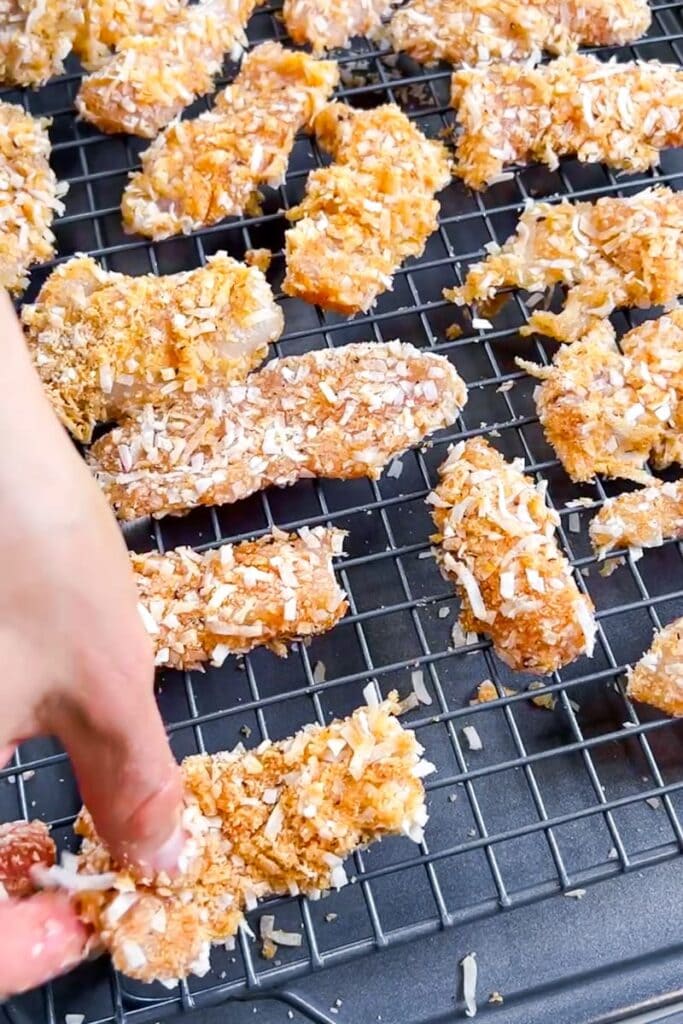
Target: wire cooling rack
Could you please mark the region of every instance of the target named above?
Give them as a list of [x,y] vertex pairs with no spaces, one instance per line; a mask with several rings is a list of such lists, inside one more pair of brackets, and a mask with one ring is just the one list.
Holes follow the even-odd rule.
[[[531,167],[475,196],[456,180],[443,192],[440,224],[421,259],[408,262],[371,314],[349,321],[280,295],[287,328],[276,349],[282,356],[363,339],[401,338],[449,356],[469,385],[469,403],[455,428],[401,459],[378,483],[311,481],[257,495],[233,507],[196,511],[184,518],[135,525],[126,538],[138,551],[189,544],[198,549],[261,534],[270,528],[329,523],[349,530],[348,557],[337,567],[351,610],[334,632],[294,649],[286,661],[263,650],[202,674],[160,673],[157,695],[177,756],[281,738],[311,720],[325,721],[356,708],[369,681],[407,694],[413,670],[421,670],[432,701],[405,716],[439,770],[427,781],[430,821],[421,847],[397,837],[354,857],[349,886],[316,902],[292,898],[269,901],[279,927],[302,931],[302,945],[265,961],[257,943],[240,934],[234,951],[216,949],[210,974],[169,991],[120,978],[103,959],[9,1006],[9,1018],[61,1022],[68,1013],[84,1014],[88,1022],[160,1021],[193,1007],[282,986],[290,979],[395,944],[677,857],[683,846],[683,747],[680,725],[626,699],[622,685],[623,669],[649,646],[653,630],[683,612],[681,551],[675,543],[647,552],[638,563],[622,552],[610,577],[600,572],[587,540],[588,519],[618,484],[571,485],[541,434],[532,399],[532,382],[514,366],[517,354],[547,362],[553,349],[543,341],[519,338],[517,331],[529,314],[524,295],[515,295],[485,333],[473,329],[467,313],[442,300],[442,288],[461,281],[468,264],[482,257],[484,243],[505,241],[526,199],[570,195],[587,199],[636,191],[655,179],[677,188],[683,180],[681,154],[667,153],[654,175],[614,175],[604,168],[565,161],[557,172]],[[545,698],[546,708],[531,703],[527,677],[511,674],[483,641],[469,642],[454,630],[459,606],[429,553],[431,523],[424,500],[450,442],[478,434],[486,434],[507,457],[521,456],[534,476],[549,481],[549,499],[561,516],[560,536],[582,589],[590,593],[598,610],[598,643],[593,661],[582,659],[545,682],[532,696]],[[155,245],[123,234],[118,206],[122,190],[144,144],[124,137],[108,138],[76,120],[72,103],[81,75],[74,69],[36,93],[5,90],[0,96],[52,117],[53,167],[70,185],[65,214],[56,224],[59,259],[87,250],[113,271],[165,274],[198,266],[220,248],[241,259],[247,249],[266,246],[276,253],[269,277],[277,292],[283,276],[284,211],[300,199],[308,171],[325,160],[310,137],[297,139],[285,186],[266,194],[262,215],[225,223]],[[342,97],[356,107],[395,101],[432,137],[451,127],[448,69],[425,69],[363,40],[341,55]],[[11,767],[0,772],[0,815],[48,820],[59,844],[72,845],[71,822],[80,805],[67,760],[52,740],[24,744]],[[679,62],[683,51],[683,2],[656,3],[649,37],[612,55]],[[261,7],[249,25],[250,43],[286,37],[276,7]],[[493,679],[500,697],[492,703],[470,706],[477,684],[486,678]],[[471,752],[462,729],[475,725],[484,749]],[[33,296],[53,265],[35,270],[27,297]],[[641,317],[614,317],[622,332]],[[463,329],[456,341],[446,330],[455,323]],[[261,908],[249,916],[257,932]]]

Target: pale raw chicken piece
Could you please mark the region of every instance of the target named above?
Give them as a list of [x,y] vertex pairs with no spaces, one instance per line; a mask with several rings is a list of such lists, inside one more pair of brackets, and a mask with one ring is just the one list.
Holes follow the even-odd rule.
[[321,54],[328,50],[347,47],[352,38],[372,35],[380,26],[383,18],[387,15],[398,0],[285,0],[282,12],[286,29],[292,40],[299,45],[310,44],[314,54]]
[[258,46],[246,57],[234,82],[217,95],[214,108],[194,119],[177,122],[168,127],[142,155],[142,171],[133,174],[123,196],[122,211],[125,230],[158,239],[182,232],[187,233],[225,218],[259,211],[259,186],[274,186],[283,181],[297,131],[308,129],[314,117],[324,105],[338,82],[338,67],[333,61],[318,61],[304,53],[288,50],[273,41]]
[[52,77],[63,73],[65,60],[71,50],[75,35],[83,20],[80,0],[0,0],[0,83],[37,87],[44,84]]
[[383,343],[359,343],[276,360],[247,378],[246,383],[186,396],[161,413],[148,406],[92,445],[89,462],[117,515],[123,519],[182,512],[196,506],[232,503],[270,485],[286,486],[313,476],[337,479],[378,478],[386,464],[434,431],[452,424],[466,401],[466,387],[449,360],[398,341]]
[[119,42],[133,35],[150,36],[166,26],[171,18],[187,5],[188,0],[81,0],[83,11],[83,21],[74,39],[74,49],[86,69],[91,70],[101,67],[118,47]]
[[666,626],[656,634],[651,647],[628,673],[627,693],[631,698],[655,707],[669,715],[677,717],[683,716],[683,618],[679,618]]
[[619,495],[607,500],[591,522],[589,530],[592,544],[599,558],[603,558],[612,550],[630,548],[642,549],[661,546],[666,540],[683,540],[683,481],[670,482],[653,481],[643,489]]
[[62,422],[81,442],[90,442],[96,423],[117,419],[151,402],[160,407],[181,393],[244,379],[267,355],[269,343],[278,339],[284,327],[283,315],[263,274],[220,252],[209,258],[206,267],[161,277],[152,274],[135,277],[103,270],[90,256],[77,257],[58,267],[47,280],[34,303],[21,310],[29,348],[45,389]]

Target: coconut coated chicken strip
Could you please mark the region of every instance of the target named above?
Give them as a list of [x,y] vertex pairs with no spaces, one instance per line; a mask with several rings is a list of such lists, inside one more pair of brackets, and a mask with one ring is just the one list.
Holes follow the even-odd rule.
[[589,530],[591,542],[599,558],[603,558],[611,551],[617,549],[659,547],[666,541],[683,539],[683,481],[664,482],[653,480],[649,485],[637,491],[622,494],[607,500],[591,522]]
[[683,715],[683,618],[679,618],[666,626],[656,634],[651,647],[628,673],[627,692],[631,698],[655,707],[669,715],[679,717]]
[[0,82],[16,85],[37,87],[44,84],[52,77],[63,73],[65,60],[71,50],[74,38],[82,23],[83,18],[80,0],[0,0]]

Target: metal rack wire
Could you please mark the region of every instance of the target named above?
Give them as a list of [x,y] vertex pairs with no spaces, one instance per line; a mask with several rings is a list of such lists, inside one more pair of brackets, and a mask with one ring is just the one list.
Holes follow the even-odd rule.
[[[263,533],[274,524],[287,529],[329,522],[349,530],[348,556],[337,569],[350,601],[350,615],[330,634],[298,647],[285,662],[263,650],[202,674],[163,673],[158,696],[177,756],[287,735],[307,721],[345,714],[362,702],[362,688],[374,678],[382,692],[410,690],[412,670],[421,669],[433,703],[406,716],[439,771],[428,781],[430,823],[421,848],[397,838],[356,856],[349,887],[318,902],[284,898],[268,904],[281,927],[303,930],[303,945],[266,962],[252,941],[240,934],[235,951],[216,950],[211,973],[170,992],[121,979],[101,960],[13,1005],[53,1024],[72,1011],[102,1023],[167,1018],[183,1009],[281,985],[291,978],[383,947],[678,856],[683,851],[683,765],[681,725],[628,701],[619,682],[625,666],[649,646],[653,629],[683,611],[680,546],[673,544],[648,552],[637,564],[629,555],[610,578],[600,574],[587,541],[587,520],[618,484],[571,485],[542,438],[531,395],[531,382],[514,367],[516,354],[548,361],[551,350],[544,341],[519,339],[517,329],[529,312],[522,295],[499,311],[491,331],[475,331],[466,314],[440,298],[491,240],[504,241],[527,197],[566,195],[584,198],[634,191],[656,179],[680,188],[683,160],[667,153],[655,175],[625,176],[567,160],[556,173],[532,167],[476,197],[456,181],[443,193],[440,225],[421,260],[408,262],[371,314],[348,321],[280,295],[288,326],[276,350],[287,355],[361,339],[401,338],[448,355],[468,383],[470,400],[456,428],[408,456],[378,483],[304,481],[284,492],[266,492],[230,508],[197,511],[182,519],[138,525],[127,534],[130,545],[141,550],[189,543],[198,549]],[[423,502],[450,441],[484,433],[509,457],[522,455],[530,473],[549,481],[549,497],[561,516],[560,535],[582,588],[590,593],[598,609],[599,637],[594,661],[581,660],[545,683],[533,696],[547,698],[553,709],[534,706],[526,689],[531,679],[513,675],[494,658],[486,642],[457,635],[457,602],[429,555],[430,520]],[[311,138],[297,140],[285,186],[265,197],[263,213],[153,245],[121,232],[119,195],[143,145],[125,138],[106,138],[74,118],[73,98],[81,77],[77,68],[34,94],[5,90],[0,96],[52,117],[53,166],[70,185],[65,214],[56,225],[59,259],[87,250],[111,270],[168,273],[202,264],[219,248],[239,258],[250,248],[266,246],[276,253],[269,277],[276,290],[283,277],[284,211],[300,197],[308,170],[324,159]],[[450,126],[447,69],[424,69],[367,42],[342,55],[343,98],[356,107],[395,101],[432,137]],[[44,818],[67,845],[78,799],[64,755],[52,740],[26,743],[11,768],[0,771],[0,815]],[[683,53],[683,2],[655,3],[650,35],[617,55],[680,61]],[[276,7],[264,6],[251,19],[250,42],[285,37]],[[468,704],[478,682],[492,678],[500,697],[490,704]],[[484,744],[480,753],[469,750],[461,729],[475,724]],[[49,265],[33,273],[30,298],[50,271]],[[446,329],[456,321],[464,329],[457,340],[447,341]],[[616,317],[617,326],[630,327],[631,317]]]

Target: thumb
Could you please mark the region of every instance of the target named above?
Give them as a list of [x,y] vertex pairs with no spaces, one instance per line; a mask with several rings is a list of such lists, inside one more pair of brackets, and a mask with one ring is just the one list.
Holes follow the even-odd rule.
[[0,933],[2,937],[2,954],[0,958],[0,999],[22,992],[41,984],[73,967],[82,959],[88,934],[87,930],[77,917],[74,907],[63,894],[44,892],[23,900],[11,900],[0,904]]

